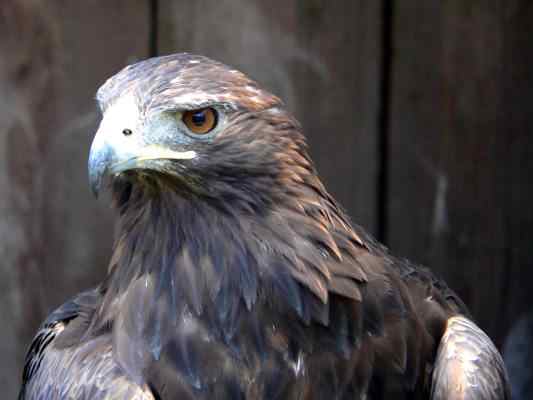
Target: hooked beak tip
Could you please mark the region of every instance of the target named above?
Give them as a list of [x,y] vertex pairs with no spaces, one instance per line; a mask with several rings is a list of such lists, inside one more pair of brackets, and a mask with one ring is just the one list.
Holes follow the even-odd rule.
[[101,184],[95,181],[93,182],[91,182],[90,186],[92,194],[93,194],[96,199],[98,199],[100,190],[100,188]]
[[100,148],[94,148],[94,145],[91,149],[88,162],[88,171],[90,187],[93,194],[97,199],[101,189],[105,176],[108,172],[108,168],[109,164],[112,160],[112,154],[108,146],[104,146]]
[[97,171],[93,171],[89,168],[89,176],[90,188],[95,198],[98,198],[102,184],[103,177],[103,173],[101,173]]

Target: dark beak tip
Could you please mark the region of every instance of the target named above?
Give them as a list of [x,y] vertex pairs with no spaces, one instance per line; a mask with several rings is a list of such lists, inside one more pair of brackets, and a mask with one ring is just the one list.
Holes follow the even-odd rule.
[[100,147],[94,148],[94,143],[89,154],[88,165],[88,175],[90,188],[94,196],[98,198],[100,192],[105,178],[108,173],[109,166],[113,161],[113,153],[107,145]]
[[99,196],[99,194],[100,189],[99,185],[91,185],[91,191],[93,195],[97,200]]
[[102,175],[101,173],[91,171],[91,169],[89,169],[89,179],[90,187],[92,194],[96,197],[94,198],[98,198],[101,187]]

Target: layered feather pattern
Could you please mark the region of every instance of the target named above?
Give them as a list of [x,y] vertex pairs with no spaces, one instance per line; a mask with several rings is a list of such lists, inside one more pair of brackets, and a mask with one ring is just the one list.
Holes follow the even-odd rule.
[[[97,289],[84,293],[59,308],[42,326],[28,354],[21,399],[99,398],[106,399],[372,399],[429,399],[433,363],[449,317],[467,312],[463,304],[447,286],[425,269],[390,256],[386,250],[350,220],[322,184],[309,157],[300,125],[283,107],[280,100],[237,71],[203,57],[182,54],[149,60],[124,69],[101,88],[98,95],[104,113],[122,96],[133,96],[143,118],[177,108],[192,109],[211,104],[224,111],[222,131],[210,140],[186,141],[189,160],[164,160],[157,169],[137,168],[109,177],[118,217],[117,235],[107,277]],[[438,377],[448,372],[437,369]]]

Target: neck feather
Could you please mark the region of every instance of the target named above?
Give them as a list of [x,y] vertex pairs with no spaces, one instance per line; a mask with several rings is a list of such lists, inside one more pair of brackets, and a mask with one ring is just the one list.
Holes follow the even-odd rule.
[[[256,312],[250,312],[254,307],[292,315],[305,324],[313,322],[329,325],[329,298],[333,295],[360,300],[360,284],[367,279],[364,264],[357,259],[368,254],[368,244],[351,228],[347,219],[324,189],[316,175],[291,177],[300,183],[287,185],[259,209],[245,206],[246,201],[226,202],[189,196],[170,190],[150,194],[132,189],[121,214],[118,234],[108,276],[102,288],[104,298],[93,320],[92,332],[112,326],[118,360],[124,368],[146,365],[146,359],[158,359],[161,349],[175,337],[177,326],[189,320],[208,322],[210,329],[229,343],[245,321],[260,326],[265,320]],[[139,369],[129,371],[132,376],[140,374]],[[133,348],[140,349],[133,356],[129,350]]]

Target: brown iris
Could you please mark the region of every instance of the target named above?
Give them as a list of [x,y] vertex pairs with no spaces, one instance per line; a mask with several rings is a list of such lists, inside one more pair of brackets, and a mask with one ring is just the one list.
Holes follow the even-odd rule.
[[191,110],[184,112],[182,119],[185,124],[192,133],[199,135],[203,135],[208,133],[213,130],[216,125],[217,121],[217,112],[212,108],[202,108],[204,109]]

